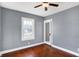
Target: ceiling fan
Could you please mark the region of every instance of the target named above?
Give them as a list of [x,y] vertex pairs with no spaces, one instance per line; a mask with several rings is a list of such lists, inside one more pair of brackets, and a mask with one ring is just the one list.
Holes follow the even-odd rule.
[[60,5],[56,4],[47,2],[42,2],[42,4],[36,6],[33,8],[37,8],[43,6],[46,12],[48,10],[48,6],[52,6],[57,7]]

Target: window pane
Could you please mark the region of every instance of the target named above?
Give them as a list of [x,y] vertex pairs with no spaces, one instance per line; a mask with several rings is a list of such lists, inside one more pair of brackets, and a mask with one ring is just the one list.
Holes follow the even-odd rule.
[[32,31],[32,21],[25,20],[24,23],[24,33],[31,33]]

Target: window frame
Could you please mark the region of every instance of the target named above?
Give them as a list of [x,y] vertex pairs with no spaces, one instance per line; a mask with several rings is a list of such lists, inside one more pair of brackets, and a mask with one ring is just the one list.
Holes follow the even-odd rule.
[[[20,40],[24,41],[29,40],[34,40],[35,38],[35,20],[31,18],[23,17],[21,17],[21,35],[22,39]],[[24,28],[23,22],[25,21],[25,20],[26,18],[26,22],[28,20],[32,21],[33,25],[32,26],[32,30],[31,34],[27,34],[28,36],[25,40],[24,35],[23,27]]]

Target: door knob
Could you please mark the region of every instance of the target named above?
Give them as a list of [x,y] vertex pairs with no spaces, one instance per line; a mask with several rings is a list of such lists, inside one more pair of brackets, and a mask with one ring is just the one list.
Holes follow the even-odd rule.
[[51,34],[52,33],[47,34],[50,36]]

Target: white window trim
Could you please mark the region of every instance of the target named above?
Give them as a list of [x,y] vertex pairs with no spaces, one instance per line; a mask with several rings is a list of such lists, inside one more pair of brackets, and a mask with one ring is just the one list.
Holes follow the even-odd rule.
[[[21,36],[22,40],[21,38],[22,41],[30,40],[34,40],[35,38],[35,23],[34,19],[25,17],[21,17]],[[32,35],[27,37],[27,39],[24,39],[23,33],[24,35],[23,30],[23,19],[27,19],[26,20],[28,19],[32,21],[33,22],[32,31]]]

